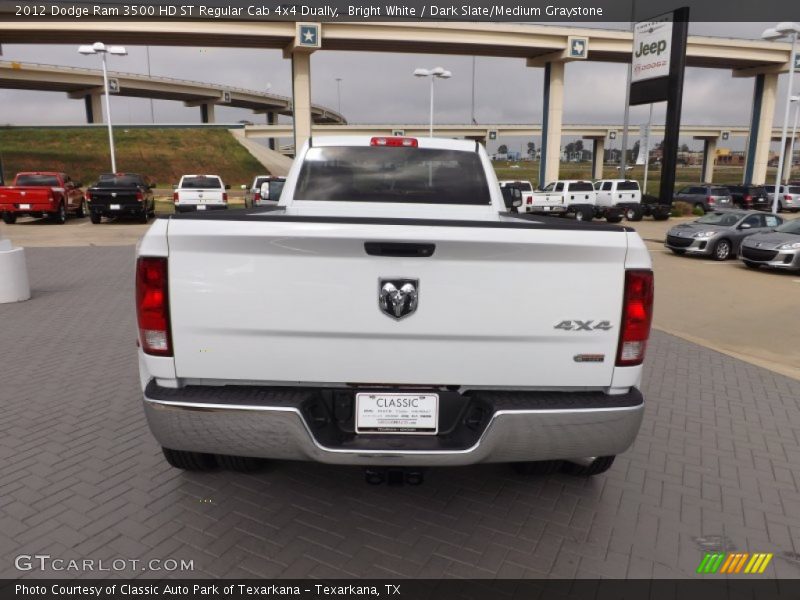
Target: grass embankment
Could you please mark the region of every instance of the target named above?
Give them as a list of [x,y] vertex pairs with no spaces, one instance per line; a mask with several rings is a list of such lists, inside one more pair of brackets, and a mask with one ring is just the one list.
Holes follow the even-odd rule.
[[[134,172],[149,176],[161,190],[168,190],[185,173],[211,173],[220,175],[235,191],[241,184],[250,183],[255,175],[263,173],[265,168],[225,130],[189,128],[185,129],[155,129],[114,127],[117,169],[121,172]],[[103,128],[70,128],[66,129],[8,128],[0,127],[0,147],[6,179],[10,180],[17,172],[34,170],[67,172],[76,180],[88,185],[94,182],[99,174],[110,170],[107,130]]]

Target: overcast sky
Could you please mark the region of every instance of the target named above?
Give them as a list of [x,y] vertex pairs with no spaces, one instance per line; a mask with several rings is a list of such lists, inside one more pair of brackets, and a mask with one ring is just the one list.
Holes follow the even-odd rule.
[[[412,77],[413,68],[441,66],[454,72],[453,79],[436,82],[436,121],[443,123],[467,123],[471,120],[472,57],[453,56],[320,51],[312,55],[312,101],[338,109],[336,78],[341,78],[341,111],[351,123],[426,123],[428,116],[428,81]],[[150,47],[151,74],[233,86],[291,95],[290,61],[283,59],[279,50]],[[478,123],[541,123],[543,69],[526,67],[523,59],[477,57],[475,73],[475,117]],[[566,66],[564,123],[621,123],[623,118],[626,68],[622,65],[593,62],[573,62]],[[733,78],[729,70],[687,69],[682,122],[689,124],[748,125],[751,109],[753,78]],[[85,122],[84,104],[61,93],[1,89],[0,94],[0,123],[23,124],[77,124]],[[94,68],[99,68],[99,58],[79,56],[76,46],[50,45],[3,45],[3,59]],[[758,38],[769,23],[694,23],[689,33],[727,37]],[[112,112],[115,123],[150,122],[149,100],[112,96]],[[200,121],[200,109],[184,107],[180,102],[155,101],[156,122],[187,123]],[[147,73],[145,47],[128,47],[128,57],[109,57],[110,70]],[[217,122],[234,122],[244,118],[258,123],[266,117],[245,110],[217,106]],[[775,124],[782,119],[787,77],[781,77]],[[647,107],[633,107],[630,122],[636,126],[647,120]],[[663,123],[665,104],[657,105],[654,122]],[[507,140],[511,149],[522,145],[523,139]],[[606,28],[625,28],[628,24],[601,24]],[[742,148],[744,139],[733,141],[733,148]],[[686,141],[699,149],[702,142]]]

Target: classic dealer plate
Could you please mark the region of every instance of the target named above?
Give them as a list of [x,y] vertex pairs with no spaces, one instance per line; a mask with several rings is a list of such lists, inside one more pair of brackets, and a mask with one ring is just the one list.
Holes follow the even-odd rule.
[[30,204],[20,204],[19,206],[20,210],[29,210],[30,208]]
[[357,393],[356,398],[356,433],[363,434],[373,433],[410,434],[428,434],[433,435],[438,432],[438,405],[439,399],[437,394],[420,394],[406,393],[402,394],[372,393]]
[[204,205],[197,205],[197,210],[206,210],[206,206]]
[[110,204],[110,210],[120,210],[121,205],[119,204]]

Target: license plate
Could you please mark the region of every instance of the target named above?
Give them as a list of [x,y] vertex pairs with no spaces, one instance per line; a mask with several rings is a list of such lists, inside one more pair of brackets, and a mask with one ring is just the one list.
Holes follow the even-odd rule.
[[111,204],[110,207],[111,210],[120,210],[121,206],[120,204]]
[[20,204],[19,207],[20,209],[25,210],[29,210],[31,206],[30,204]]
[[424,434],[435,435],[438,431],[438,405],[439,399],[437,394],[410,394],[357,393],[356,398],[356,433],[363,434]]
[[197,210],[206,210],[206,206],[204,205],[198,205],[197,208]]
[[547,206],[545,206],[543,207],[544,211],[550,211],[551,207]]

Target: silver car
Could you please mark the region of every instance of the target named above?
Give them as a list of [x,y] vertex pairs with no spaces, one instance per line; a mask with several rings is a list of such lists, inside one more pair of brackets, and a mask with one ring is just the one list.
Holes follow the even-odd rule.
[[745,211],[729,210],[710,213],[692,222],[678,225],[669,230],[664,245],[676,254],[682,255],[686,253],[710,256],[717,260],[724,261],[738,253],[741,243],[746,237],[758,232],[772,231],[784,221],[773,213],[766,213],[758,211]]
[[778,227],[772,232],[758,233],[748,237],[742,244],[740,254],[741,259],[747,267],[757,268],[761,266],[794,271],[800,271],[800,218],[787,222]]
[[734,208],[731,192],[727,187],[705,183],[691,185],[681,189],[674,196],[674,201],[681,201],[689,204],[705,213],[719,209]]

